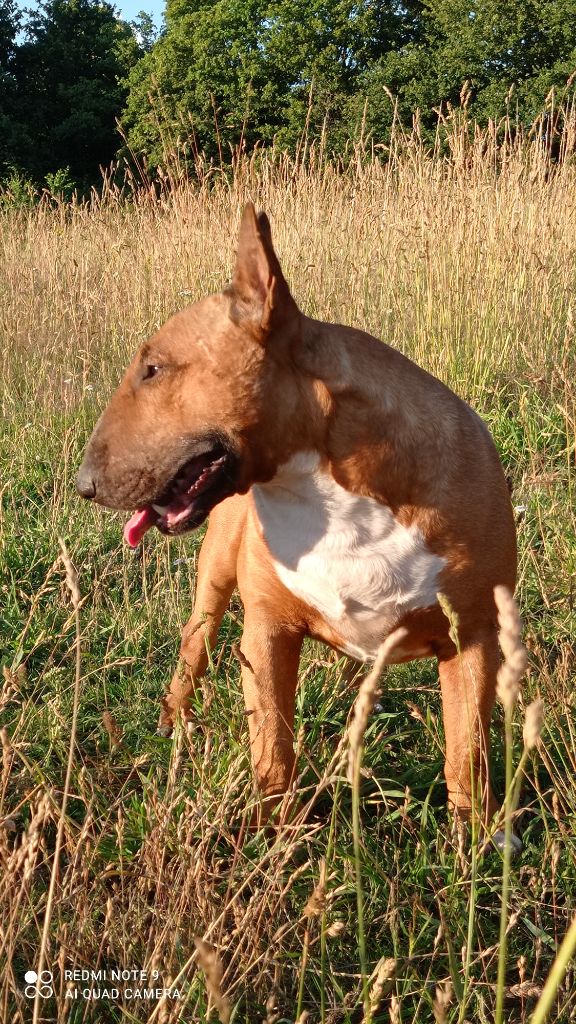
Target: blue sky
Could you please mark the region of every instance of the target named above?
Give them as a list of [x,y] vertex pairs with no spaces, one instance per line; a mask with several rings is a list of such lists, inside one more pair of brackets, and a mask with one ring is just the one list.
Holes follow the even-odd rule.
[[111,0],[124,19],[131,20],[142,10],[152,15],[155,24],[159,27],[161,22],[163,12],[165,7],[164,0]]
[[[158,28],[160,26],[165,5],[164,0],[111,0],[114,5],[122,17],[129,21],[131,20],[142,10],[152,15],[155,24]],[[22,8],[29,7],[34,7],[34,3],[29,0],[18,0],[18,6]]]

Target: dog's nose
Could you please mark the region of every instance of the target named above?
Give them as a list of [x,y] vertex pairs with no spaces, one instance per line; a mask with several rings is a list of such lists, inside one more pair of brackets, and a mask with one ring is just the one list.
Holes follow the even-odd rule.
[[76,487],[79,494],[86,499],[94,499],[96,495],[96,483],[92,472],[89,467],[82,465],[77,475],[76,482]]

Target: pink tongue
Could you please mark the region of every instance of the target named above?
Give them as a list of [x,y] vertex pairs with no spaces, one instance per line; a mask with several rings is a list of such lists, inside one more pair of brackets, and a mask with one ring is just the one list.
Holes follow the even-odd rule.
[[136,511],[125,525],[123,533],[124,539],[129,546],[134,548],[137,547],[144,535],[157,521],[159,517],[158,513],[150,506],[147,506],[142,509]]

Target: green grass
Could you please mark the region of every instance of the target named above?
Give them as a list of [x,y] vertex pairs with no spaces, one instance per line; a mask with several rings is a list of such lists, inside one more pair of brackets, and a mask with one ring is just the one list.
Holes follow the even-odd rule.
[[[339,661],[313,642],[304,649],[297,713],[300,789],[317,800],[306,824],[272,837],[246,830],[254,800],[239,670],[232,648],[240,639],[242,610],[235,597],[210,672],[195,698],[195,729],[168,742],[155,736],[159,700],[176,660],[179,629],[190,611],[199,535],[170,543],[156,533],[134,554],[121,544],[122,518],[78,500],[72,482],[87,436],[130,352],[168,312],[225,280],[237,211],[245,194],[241,181],[231,193],[217,187],[131,208],[109,202],[91,210],[2,212],[0,234],[7,262],[4,281],[0,549],[1,720],[4,727],[0,814],[2,912],[0,1018],[18,1024],[32,1019],[32,1004],[23,994],[23,974],[38,958],[70,739],[76,632],[57,541],[64,538],[80,579],[81,707],[45,963],[55,976],[55,998],[41,1003],[39,1019],[55,1021],[207,1021],[207,981],[194,956],[194,935],[212,944],[223,967],[222,989],[235,1022],[295,1022],[298,1007],[323,1024],[350,1024],[364,1019],[359,947],[364,940],[373,1001],[372,1022],[493,1022],[496,1001],[502,861],[497,852],[479,858],[445,811],[442,726],[436,667],[428,660],[390,670],[365,734],[359,803],[363,936],[359,935],[352,795],[343,763],[333,761],[355,697]],[[268,208],[298,297],[308,312],[364,326],[398,344],[474,403],[495,434],[517,506],[520,562],[519,597],[530,661],[521,703],[541,693],[547,710],[540,749],[530,756],[521,787],[523,853],[511,866],[504,1020],[527,1023],[576,907],[576,725],[574,675],[576,528],[574,509],[574,361],[571,313],[575,299],[576,220],[571,179],[531,182],[511,174],[495,187],[436,173],[423,159],[417,174],[409,164],[398,184],[375,168],[357,181],[355,207],[345,180],[309,181],[290,194],[266,178],[250,185]],[[62,971],[68,968],[155,970],[165,986],[180,974],[181,1001],[158,1010],[155,1000],[65,1001]],[[554,1001],[551,1021],[574,1020],[574,969],[571,965]],[[493,775],[500,795],[504,785],[503,712],[495,710]],[[522,706],[513,720],[514,764],[522,752]],[[372,985],[380,965],[383,978],[379,1001]],[[436,989],[453,994],[443,1010]],[[316,888],[317,911],[307,903]]]

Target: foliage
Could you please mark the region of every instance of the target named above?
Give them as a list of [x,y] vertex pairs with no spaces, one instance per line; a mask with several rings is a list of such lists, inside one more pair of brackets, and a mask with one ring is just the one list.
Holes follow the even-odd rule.
[[15,167],[9,167],[3,181],[0,185],[0,205],[4,208],[25,208],[34,205],[37,199],[37,193],[33,181]]
[[[267,80],[259,38],[264,9],[262,0],[221,0],[215,4],[207,0],[198,0],[193,3],[168,2],[166,12],[166,30],[154,47],[134,68],[129,78],[130,92],[123,120],[130,146],[138,153],[144,153],[154,162],[160,163],[167,147],[183,133],[193,152],[197,138],[199,147],[214,156],[219,156],[219,145],[225,144],[225,158],[229,155],[227,140],[241,141],[247,117],[261,127],[263,139],[269,142],[278,122],[266,125],[268,109],[277,109],[280,102],[277,82]],[[157,101],[150,105],[149,93]]]
[[521,3],[500,4],[497,0],[484,0],[472,5],[459,0],[428,0],[428,36],[434,55],[434,75],[437,98],[456,104],[463,82],[468,78],[473,92],[473,111],[484,123],[488,117],[497,118],[503,114],[511,86],[515,85],[517,92],[513,105],[522,111],[522,116],[531,120],[540,111],[551,86],[563,87],[576,66],[576,40],[573,29],[576,18],[576,2],[572,0],[531,0]]
[[16,39],[20,23],[20,17],[14,0],[4,0],[0,5],[0,170],[4,161],[2,155],[7,156],[13,150],[16,128],[13,108],[14,102],[14,65],[17,46]]
[[0,170],[17,165],[38,184],[60,167],[68,167],[74,184],[83,188],[95,183],[116,155],[134,157],[139,166],[187,173],[200,154],[219,165],[231,165],[234,152],[277,145],[293,153],[313,142],[325,153],[347,154],[353,141],[370,139],[377,146],[386,146],[397,119],[409,128],[415,115],[426,140],[431,141],[438,125],[437,112],[466,103],[479,125],[505,118],[510,130],[532,123],[537,113],[548,110],[547,138],[552,138],[557,104],[568,105],[574,96],[576,0],[512,0],[507,4],[486,0],[466,4],[461,0],[409,0],[405,3],[349,0],[168,0],[161,33],[143,10],[129,25],[120,20],[108,0],[40,0],[22,16],[13,0],[0,3]]
[[[28,16],[24,26],[24,39],[16,44],[14,37],[4,57],[8,70],[9,103],[5,136],[4,164],[12,163],[22,168],[38,182],[61,167],[68,167],[75,182],[87,185],[99,179],[99,167],[109,165],[118,147],[116,120],[127,94],[123,81],[141,51],[132,28],[118,20],[112,5],[100,0],[42,0]],[[5,22],[8,26],[17,24],[10,16],[10,5],[6,5]],[[2,37],[0,33],[0,62],[2,58]]]
[[413,25],[405,11],[393,6],[347,0],[299,0],[295,3],[288,0],[200,0],[192,4],[168,0],[166,12],[166,31],[151,52],[133,70],[130,77],[130,95],[122,118],[130,146],[159,163],[165,154],[166,145],[186,139],[192,152],[202,150],[209,156],[227,159],[233,146],[278,143],[294,150],[306,129],[312,137],[327,129],[344,145],[347,125],[344,114],[347,99],[353,94],[364,68],[381,54],[413,34]]
[[158,37],[158,30],[151,15],[144,11],[140,11],[130,24],[140,48],[142,54],[149,52],[154,45]]
[[386,89],[399,101],[396,110],[406,124],[416,109],[420,110],[422,123],[432,135],[437,125],[438,108],[457,107],[464,101],[480,126],[508,116],[514,124],[530,124],[544,108],[554,106],[550,90],[556,89],[555,106],[565,102],[574,95],[571,78],[576,70],[576,40],[573,29],[576,18],[576,2],[570,0],[532,0],[528,3],[500,3],[496,0],[483,0],[472,4],[457,0],[426,0],[422,15],[420,38],[396,50],[391,50],[364,70],[357,99],[366,98],[365,126],[378,142],[386,139],[391,125],[394,106],[383,99]]
[[474,4],[436,0],[401,5],[329,0],[290,3],[286,0],[200,0],[192,5],[168,0],[166,32],[130,75],[130,92],[123,119],[131,148],[158,163],[173,149],[203,150],[208,156],[228,160],[230,146],[276,143],[295,151],[304,134],[308,140],[321,137],[330,150],[344,152],[351,140],[370,135],[376,144],[387,141],[395,116],[408,125],[417,109],[424,129],[431,138],[437,123],[437,108],[459,105],[463,95],[480,125],[507,116],[515,123],[529,123],[543,110],[553,86],[557,91],[556,103],[567,100],[571,87],[570,76],[576,71],[575,0],[519,0],[503,5],[495,0],[482,0]]
[[75,185],[70,173],[70,167],[59,168],[53,173],[49,173],[45,176],[45,180],[48,193],[53,199],[66,202],[71,200],[75,191]]

